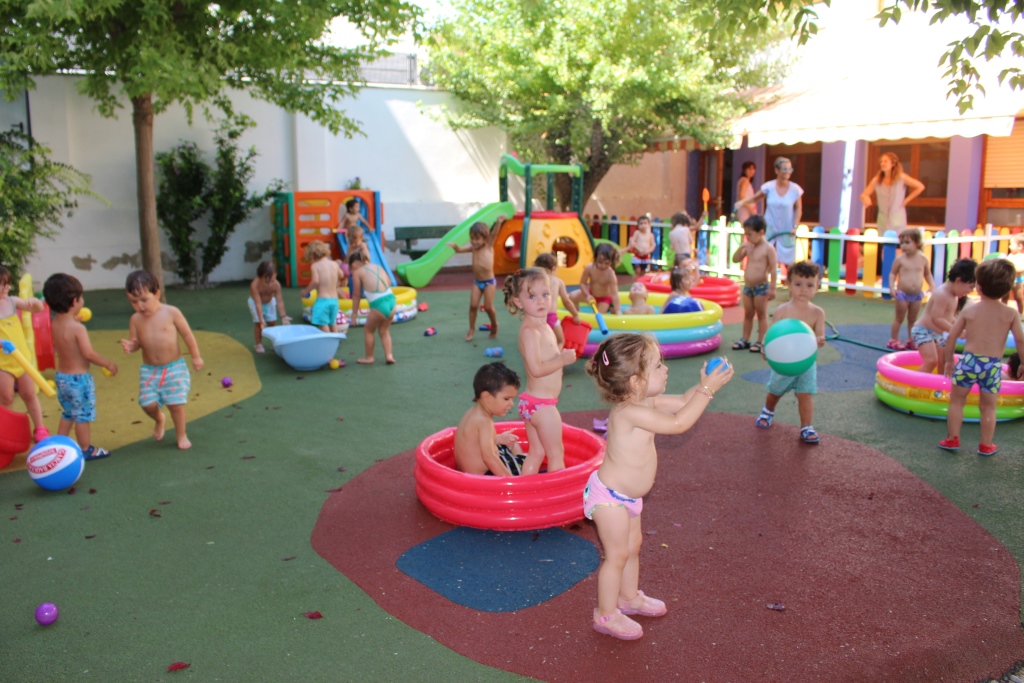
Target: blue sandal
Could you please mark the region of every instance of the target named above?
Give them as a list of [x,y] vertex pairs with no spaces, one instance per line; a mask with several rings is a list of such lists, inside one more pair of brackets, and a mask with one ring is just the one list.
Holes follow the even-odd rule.
[[741,337],[740,340],[734,343],[731,348],[734,350],[745,350],[751,348],[751,343],[746,339]]
[[764,407],[755,422],[756,426],[763,429],[768,429],[771,425],[775,414],[773,411],[769,411]]
[[820,443],[820,438],[818,434],[812,426],[808,425],[809,426],[802,427],[800,431],[800,436],[804,443],[815,444]]

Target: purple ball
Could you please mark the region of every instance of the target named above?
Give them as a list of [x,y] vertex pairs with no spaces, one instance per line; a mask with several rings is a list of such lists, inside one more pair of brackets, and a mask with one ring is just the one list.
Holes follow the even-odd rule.
[[46,626],[50,625],[56,621],[59,615],[59,609],[52,603],[46,602],[39,605],[35,611],[35,620],[41,625]]
[[232,386],[233,382],[230,377],[226,377],[221,380],[221,384],[223,388],[228,388]]

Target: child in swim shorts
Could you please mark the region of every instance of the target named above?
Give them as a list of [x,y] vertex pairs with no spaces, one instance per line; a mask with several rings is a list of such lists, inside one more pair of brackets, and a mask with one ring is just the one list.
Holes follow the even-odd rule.
[[[1002,378],[1002,359],[1008,333],[1012,333],[1018,349],[1024,348],[1024,331],[1017,311],[1003,304],[1000,299],[1012,288],[1016,275],[1016,269],[1008,259],[996,259],[982,262],[975,271],[980,301],[965,308],[958,317],[949,333],[952,341],[966,332],[964,351],[960,359],[954,363],[954,345],[951,340],[945,350],[945,373],[952,381],[947,419],[947,437],[937,444],[944,450],[957,451],[960,446],[960,434],[966,400],[971,388],[977,383],[981,439],[976,453],[985,456],[994,455],[999,449],[993,442],[996,423],[996,411]],[[1022,368],[1018,365],[1016,379],[1024,378]]]
[[186,434],[186,419],[185,408],[190,388],[190,374],[179,349],[178,337],[184,342],[192,358],[192,366],[197,372],[205,366],[197,343],[188,323],[179,309],[161,302],[159,281],[146,270],[136,270],[126,278],[126,294],[135,312],[130,319],[129,338],[120,340],[124,353],[131,353],[142,350],[143,363],[140,372],[139,405],[155,423],[154,438],[158,441],[164,437],[165,419],[162,408],[167,405],[175,428],[178,448],[184,450],[192,445]]

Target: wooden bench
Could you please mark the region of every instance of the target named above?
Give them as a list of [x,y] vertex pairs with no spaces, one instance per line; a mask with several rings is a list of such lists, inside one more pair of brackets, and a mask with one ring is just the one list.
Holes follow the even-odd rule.
[[419,249],[414,247],[414,243],[419,239],[439,239],[444,237],[454,226],[448,225],[446,226],[404,226],[395,228],[395,241],[405,241],[405,247],[400,249],[400,253],[408,255],[413,260],[417,259],[424,255],[427,251],[426,249]]

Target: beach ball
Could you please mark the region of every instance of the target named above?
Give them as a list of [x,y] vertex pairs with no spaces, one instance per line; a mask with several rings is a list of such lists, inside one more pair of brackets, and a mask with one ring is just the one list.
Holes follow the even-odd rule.
[[683,296],[677,296],[668,300],[662,308],[662,313],[670,314],[673,313],[689,313],[704,311],[702,304],[697,300],[691,297]]
[[817,339],[812,329],[801,320],[788,318],[774,322],[768,330],[764,342],[764,354],[771,368],[780,375],[797,376],[808,370],[815,363],[817,350]]
[[55,435],[38,442],[30,452],[27,459],[27,468],[33,481],[42,488],[53,491],[63,490],[77,482],[84,469],[84,457],[78,444],[72,439],[66,436]]
[[92,313],[90,309],[86,307],[81,308],[77,317],[80,322],[85,323],[90,321],[92,317]]

